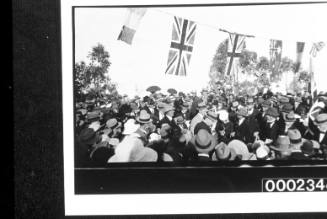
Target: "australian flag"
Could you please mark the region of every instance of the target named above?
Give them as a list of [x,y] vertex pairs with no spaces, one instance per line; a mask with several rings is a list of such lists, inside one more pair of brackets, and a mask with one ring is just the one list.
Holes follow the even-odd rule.
[[174,16],[173,28],[172,33],[172,41],[170,47],[168,58],[167,67],[165,73],[168,74],[186,76],[187,74],[193,48],[194,40],[195,39],[196,23],[192,21]]

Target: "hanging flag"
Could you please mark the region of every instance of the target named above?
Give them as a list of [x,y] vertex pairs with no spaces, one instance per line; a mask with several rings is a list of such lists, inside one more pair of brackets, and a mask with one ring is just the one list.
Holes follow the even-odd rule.
[[305,43],[303,42],[297,42],[296,47],[297,58],[295,66],[295,73],[299,71],[301,64],[303,54]]
[[190,61],[193,49],[194,39],[195,39],[196,23],[192,21],[174,16],[173,28],[172,33],[172,39],[168,56],[167,68],[166,69],[165,74],[171,74],[175,75],[186,76],[187,74]]
[[[227,55],[229,60],[227,62],[228,64],[226,70],[226,75],[230,75],[232,71],[232,74],[233,76],[236,70],[234,69],[236,68],[238,63],[236,60],[238,60],[239,57],[241,57],[241,53],[245,47],[245,40],[246,36],[238,34],[230,33],[229,32],[229,37],[228,50]],[[233,67],[233,71],[232,69]]]
[[315,58],[316,58],[318,52],[322,50],[322,49],[325,45],[325,43],[323,42],[319,42],[317,43],[313,43],[312,47],[310,51],[309,69],[310,73],[310,80],[309,89],[308,89],[311,94],[314,100],[317,96],[317,86],[315,78],[314,65],[313,63]]
[[281,64],[282,54],[282,41],[280,40],[270,40],[270,62],[272,73],[276,73],[278,70]]
[[145,8],[128,8],[128,14],[126,18],[125,23],[123,26],[121,31],[117,39],[125,42],[131,45],[132,43],[133,38],[142,18],[145,14],[147,9]]

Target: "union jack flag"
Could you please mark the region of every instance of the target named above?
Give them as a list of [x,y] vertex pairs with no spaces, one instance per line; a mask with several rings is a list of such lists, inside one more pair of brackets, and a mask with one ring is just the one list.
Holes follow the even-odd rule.
[[194,39],[195,39],[196,23],[192,21],[174,16],[173,28],[172,33],[172,41],[170,47],[168,58],[167,66],[165,74],[171,74],[185,76],[187,75],[189,65],[193,49]]

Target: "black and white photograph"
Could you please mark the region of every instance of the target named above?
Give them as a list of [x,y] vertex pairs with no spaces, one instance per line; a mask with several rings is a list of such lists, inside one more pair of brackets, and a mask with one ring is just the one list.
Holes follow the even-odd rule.
[[[204,213],[295,212],[324,211],[323,203],[319,203],[318,198],[326,198],[327,184],[326,166],[327,162],[327,58],[326,3],[300,2],[279,3],[237,2],[203,2],[190,3],[183,1],[151,4],[147,1],[61,1],[62,68],[64,181],[65,187],[65,210],[67,215],[173,214]],[[315,206],[309,206],[303,201],[317,199]],[[285,204],[295,200],[302,200],[293,207]],[[266,205],[256,205],[265,199]],[[278,200],[278,206],[271,204]]]

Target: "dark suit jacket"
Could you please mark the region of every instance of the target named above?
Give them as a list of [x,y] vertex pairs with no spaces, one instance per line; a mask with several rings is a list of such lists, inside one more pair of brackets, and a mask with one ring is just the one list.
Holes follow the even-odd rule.
[[305,156],[302,152],[292,152],[290,156],[287,158],[290,160],[309,160],[310,158]]
[[279,126],[278,121],[275,121],[275,122],[271,128],[269,123],[265,123],[264,128],[262,135],[263,136],[260,136],[262,140],[270,139],[274,142],[272,143],[276,143],[276,141],[278,137],[278,135],[282,134],[283,130],[281,130]]
[[254,132],[259,131],[259,128],[256,119],[252,117],[248,117],[243,121],[244,122],[240,125],[237,124],[235,127],[235,131],[236,133],[235,138],[244,142],[245,143],[253,143],[255,139],[253,135]]

